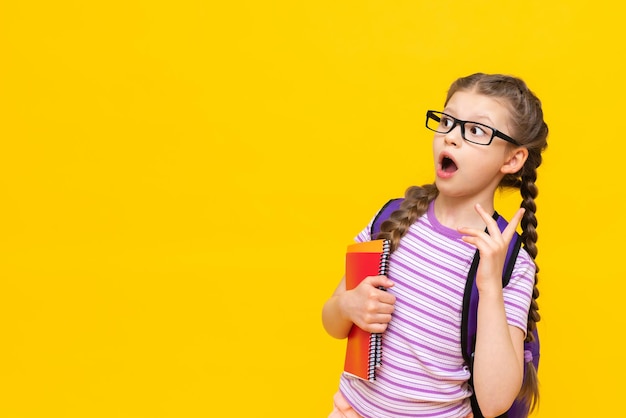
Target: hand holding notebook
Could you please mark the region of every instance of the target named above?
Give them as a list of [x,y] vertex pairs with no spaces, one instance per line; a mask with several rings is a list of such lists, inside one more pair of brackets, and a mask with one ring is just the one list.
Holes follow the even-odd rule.
[[347,302],[350,312],[350,317],[354,325],[362,329],[371,333],[380,333],[384,332],[387,326],[394,308],[395,300],[395,296],[385,290],[393,286],[393,282],[385,276],[374,275],[366,278],[353,288],[346,288],[353,293],[351,302]]
[[[389,240],[375,240],[349,245],[346,254],[346,290],[353,290],[368,277],[386,275],[388,268],[388,260],[390,252]],[[348,337],[344,367],[345,372],[366,380],[374,381],[376,368],[381,364],[382,354],[382,335],[378,333],[371,333],[354,324]],[[372,284],[381,278],[370,278]]]

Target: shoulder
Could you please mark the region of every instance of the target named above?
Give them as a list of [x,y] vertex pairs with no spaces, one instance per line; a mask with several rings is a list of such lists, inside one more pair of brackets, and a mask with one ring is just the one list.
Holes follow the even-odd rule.
[[403,198],[393,198],[388,200],[383,204],[380,207],[375,213],[365,228],[355,237],[355,241],[358,242],[368,241],[372,239],[380,229],[380,225],[387,219],[388,219],[392,212],[398,208]]
[[401,204],[404,200],[404,198],[391,198],[378,210],[374,219],[377,220],[379,219],[384,221],[384,220],[388,219],[393,212],[399,209]]
[[392,198],[382,205],[373,218],[369,225],[370,231],[370,235],[375,236],[380,230],[381,224],[391,216],[394,211],[399,209],[402,202],[405,198]]

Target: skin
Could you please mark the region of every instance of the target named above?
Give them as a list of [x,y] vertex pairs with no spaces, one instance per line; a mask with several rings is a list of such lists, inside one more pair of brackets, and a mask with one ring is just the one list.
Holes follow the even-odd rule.
[[[435,134],[433,140],[436,179],[439,195],[435,202],[435,213],[440,223],[461,233],[464,241],[478,248],[481,257],[476,278],[479,295],[477,338],[474,365],[474,387],[481,410],[486,417],[500,415],[510,407],[521,387],[523,374],[523,347],[524,333],[521,329],[508,325],[505,314],[501,275],[508,246],[523,215],[523,208],[516,212],[506,229],[501,233],[491,215],[494,211],[494,195],[500,181],[505,174],[519,172],[528,156],[528,150],[512,145],[496,137],[489,146],[473,144],[463,140],[459,125],[447,134]],[[353,290],[346,291],[344,277],[323,307],[322,321],[327,333],[336,338],[346,338],[353,324],[369,332],[384,332],[392,317],[396,298],[393,294],[377,289],[379,285],[390,289],[394,282],[383,276],[373,276],[367,278]],[[510,114],[505,102],[471,91],[459,91],[452,96],[443,111],[461,120],[469,120],[486,124],[514,137],[509,127]],[[458,170],[444,173],[441,162],[444,155],[455,162]]]

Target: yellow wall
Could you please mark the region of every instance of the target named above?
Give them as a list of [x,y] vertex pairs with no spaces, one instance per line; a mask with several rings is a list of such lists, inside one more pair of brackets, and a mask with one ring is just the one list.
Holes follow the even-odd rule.
[[[422,127],[425,109],[440,107],[451,80],[475,71],[509,73],[523,77],[542,99],[551,134],[539,180],[538,216],[541,276],[542,402],[538,417],[617,416],[624,413],[621,383],[626,370],[621,339],[626,271],[621,250],[626,232],[622,156],[624,148],[624,6],[614,2],[530,1],[255,1],[0,1],[0,417],[120,417],[327,416],[342,364],[344,343],[327,337],[320,324],[320,310],[342,273],[344,248],[386,199],[400,195],[407,186],[432,180],[431,134]],[[501,207],[509,216],[519,199],[508,195]]]

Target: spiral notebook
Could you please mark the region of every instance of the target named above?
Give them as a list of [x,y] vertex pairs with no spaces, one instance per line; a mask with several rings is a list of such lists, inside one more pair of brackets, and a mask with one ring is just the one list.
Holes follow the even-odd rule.
[[[369,276],[386,275],[388,271],[390,248],[390,241],[381,239],[348,245],[346,255],[346,289],[350,290],[354,288],[364,279]],[[376,368],[381,364],[382,354],[382,334],[366,332],[357,326],[353,325],[348,336],[344,368],[345,372],[365,380],[374,381],[376,377]]]

